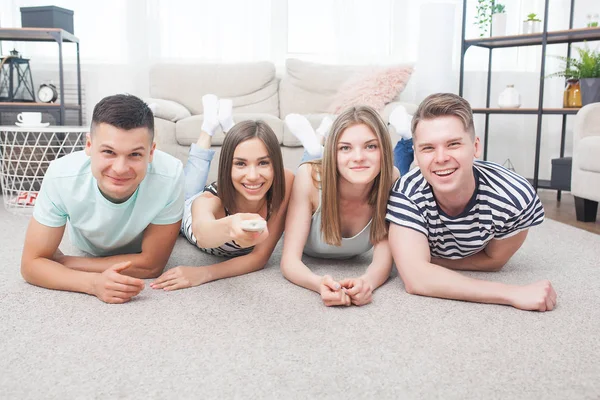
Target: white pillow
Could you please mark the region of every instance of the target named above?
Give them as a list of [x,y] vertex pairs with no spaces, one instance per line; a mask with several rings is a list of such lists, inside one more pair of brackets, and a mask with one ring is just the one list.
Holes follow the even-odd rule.
[[155,117],[171,121],[172,122],[177,122],[177,121],[191,116],[191,112],[182,105],[174,101],[161,99],[147,98],[146,97],[145,101],[153,112]]

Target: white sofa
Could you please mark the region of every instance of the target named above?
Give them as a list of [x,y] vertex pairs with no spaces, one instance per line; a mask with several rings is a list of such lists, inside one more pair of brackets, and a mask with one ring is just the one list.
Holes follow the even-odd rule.
[[574,130],[572,165],[571,192],[575,198],[577,221],[592,222],[596,220],[598,204],[600,200],[600,103],[592,103],[581,108],[576,115]]
[[[152,67],[150,73],[150,103],[155,103],[155,138],[158,148],[186,161],[190,144],[197,140],[203,120],[202,96],[211,92],[222,98],[233,99],[234,120],[260,119],[269,124],[279,138],[286,167],[295,170],[302,156],[303,149],[298,141],[288,130],[283,121],[287,114],[296,113],[305,115],[316,128],[328,110],[340,86],[348,79],[366,67],[325,65],[288,58],[283,76],[278,76],[274,65],[269,62],[261,62],[230,64],[159,64]],[[224,136],[220,131],[213,137],[213,147],[217,153],[210,168],[209,180],[215,180],[219,153]],[[411,115],[416,109],[416,104],[401,102],[400,95],[380,113],[386,122],[390,112],[399,104],[403,104]],[[391,130],[393,145],[398,140],[397,134]]]

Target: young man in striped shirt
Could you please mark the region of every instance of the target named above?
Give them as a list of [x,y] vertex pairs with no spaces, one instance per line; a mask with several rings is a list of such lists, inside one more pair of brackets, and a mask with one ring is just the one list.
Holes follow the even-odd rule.
[[525,179],[495,163],[475,160],[480,154],[480,140],[475,136],[472,111],[468,102],[455,94],[442,93],[429,96],[420,105],[413,118],[412,127],[415,159],[419,167],[412,170],[395,183],[391,191],[386,218],[390,221],[389,240],[395,263],[409,293],[427,296],[486,303],[506,304],[524,310],[550,311],[556,306],[556,294],[550,283],[546,280],[523,286],[510,285],[474,279],[461,274],[454,270],[499,271],[522,245],[530,227],[540,224],[544,218],[543,207],[535,191]]

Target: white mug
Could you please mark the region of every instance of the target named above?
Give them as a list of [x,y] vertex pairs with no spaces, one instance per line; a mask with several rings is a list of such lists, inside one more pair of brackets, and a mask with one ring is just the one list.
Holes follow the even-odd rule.
[[41,124],[42,118],[42,113],[40,112],[23,112],[17,115],[17,117],[18,121],[26,125],[37,125]]

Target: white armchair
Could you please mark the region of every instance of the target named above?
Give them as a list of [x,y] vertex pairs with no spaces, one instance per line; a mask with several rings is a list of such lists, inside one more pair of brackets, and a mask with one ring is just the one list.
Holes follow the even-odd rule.
[[576,116],[574,130],[572,166],[571,192],[575,198],[575,202],[577,221],[592,222],[596,220],[598,205],[600,198],[600,103],[592,103],[581,108]]

